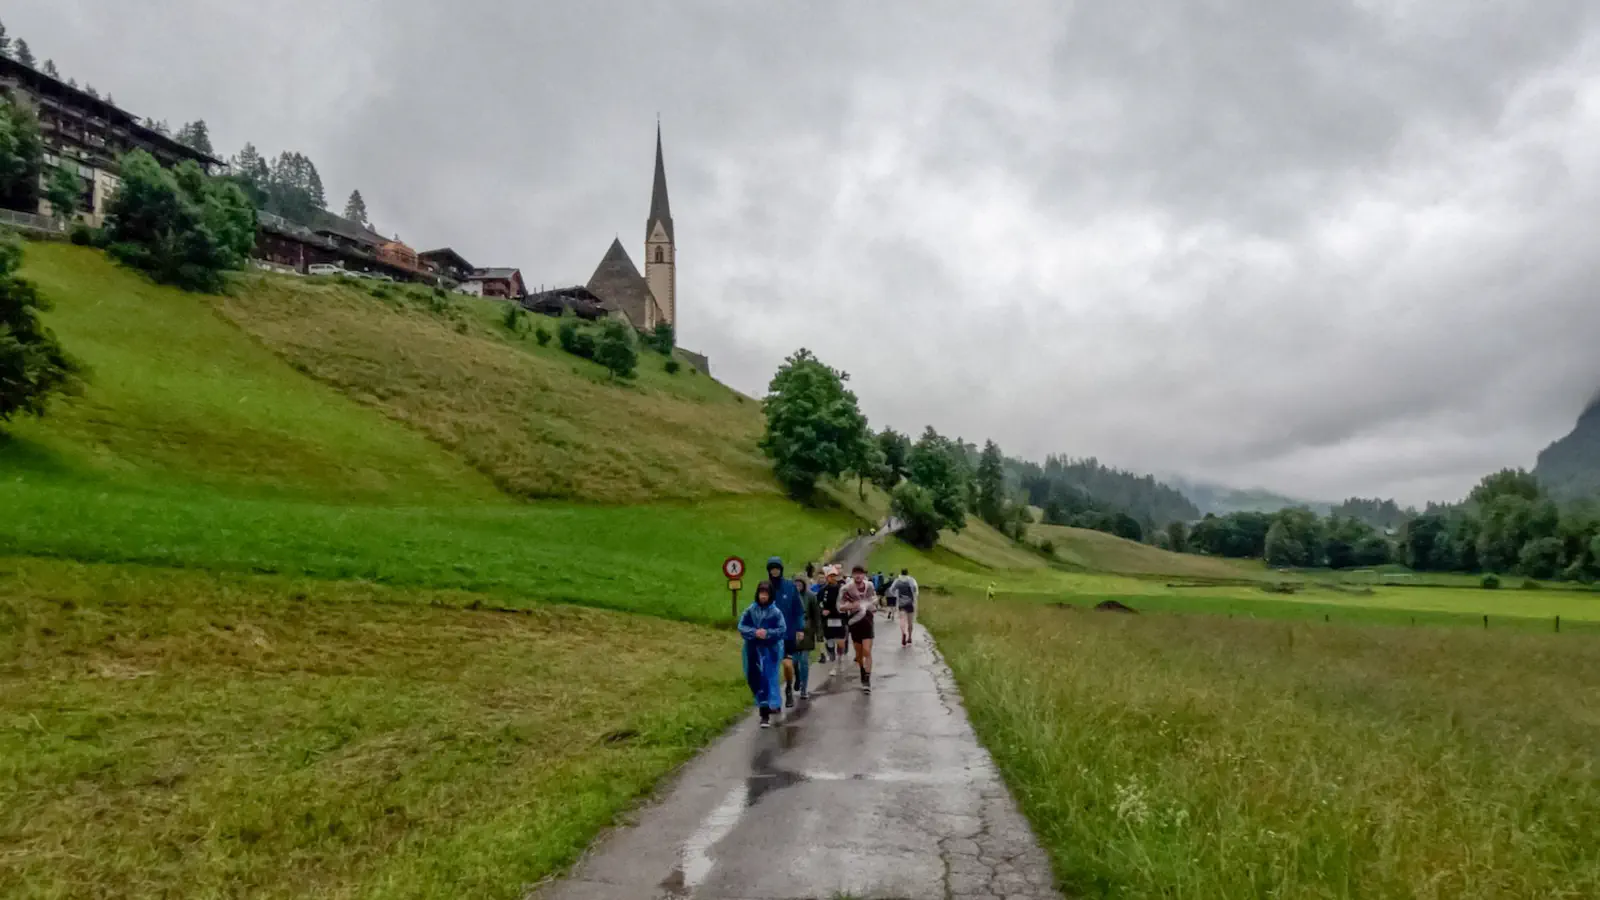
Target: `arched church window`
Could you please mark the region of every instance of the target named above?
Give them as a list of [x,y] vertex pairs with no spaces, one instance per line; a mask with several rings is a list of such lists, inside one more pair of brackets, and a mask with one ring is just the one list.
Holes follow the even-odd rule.
[[664,263],[664,248],[658,245],[655,249],[655,263]]

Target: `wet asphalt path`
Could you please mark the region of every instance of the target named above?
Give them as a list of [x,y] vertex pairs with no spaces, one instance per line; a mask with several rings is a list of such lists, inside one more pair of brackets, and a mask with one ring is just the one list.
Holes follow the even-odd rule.
[[774,729],[760,730],[753,714],[689,765],[661,797],[596,844],[568,878],[532,895],[540,900],[656,900],[660,898],[702,898],[706,900],[826,900],[836,897],[960,900],[967,898],[1056,898],[1047,861],[971,729],[949,672],[920,626],[913,647],[899,647],[898,625],[879,617],[872,695],[861,693],[854,665],[845,663],[831,679],[828,665],[812,665],[813,700],[799,702]]

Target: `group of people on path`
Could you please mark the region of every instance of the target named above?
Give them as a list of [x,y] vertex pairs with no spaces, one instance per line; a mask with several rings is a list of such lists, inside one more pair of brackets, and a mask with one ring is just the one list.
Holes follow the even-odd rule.
[[854,566],[848,580],[842,578],[839,564],[824,566],[820,581],[813,566],[808,566],[805,575],[787,579],[782,559],[774,556],[767,561],[767,578],[756,585],[754,600],[741,615],[738,627],[745,644],[743,656],[746,678],[760,712],[761,727],[771,727],[772,719],[799,699],[808,702],[811,656],[816,652],[819,665],[832,662],[829,678],[838,678],[839,663],[853,647],[861,691],[871,694],[872,652],[878,611],[898,612],[902,647],[911,646],[919,592],[918,585],[906,569],[883,589],[887,604],[879,605],[881,578],[869,579],[864,566]]

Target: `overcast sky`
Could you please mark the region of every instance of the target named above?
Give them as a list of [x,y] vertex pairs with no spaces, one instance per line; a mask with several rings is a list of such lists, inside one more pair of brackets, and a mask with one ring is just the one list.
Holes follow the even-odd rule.
[[847,372],[873,424],[919,433],[924,425],[1036,459],[1051,451],[1319,499],[1381,495],[1409,502],[1457,498],[1485,471],[1532,463],[1537,450],[1566,431],[1600,383],[1600,5],[1584,0],[1253,0],[1119,0],[1115,2],[600,2],[288,0],[11,0],[2,15],[9,32],[135,113],[178,123],[204,116],[221,151],[299,149],[317,162],[334,206],[359,187],[378,229],[420,248],[450,244],[479,265],[518,265],[533,286],[584,282],[615,235],[641,265],[656,116],[662,119],[679,251],[680,344],[709,354],[720,379],[758,397],[783,356],[804,345]]

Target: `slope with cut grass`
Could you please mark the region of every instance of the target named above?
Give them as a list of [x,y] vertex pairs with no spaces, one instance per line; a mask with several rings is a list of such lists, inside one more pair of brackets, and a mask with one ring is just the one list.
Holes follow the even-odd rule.
[[[90,371],[83,395],[55,402],[45,420],[19,423],[0,454],[0,552],[243,572],[277,572],[491,591],[514,605],[550,599],[721,624],[729,615],[717,568],[725,554],[813,559],[857,525],[844,508],[807,509],[784,500],[754,446],[760,406],[700,374],[666,374],[659,355],[644,353],[637,383],[616,383],[597,366],[498,327],[484,301],[443,298],[415,289],[251,274],[227,297],[202,297],[157,287],[84,247],[30,244],[24,269],[55,306],[46,319]],[[516,494],[562,497],[530,503],[494,488],[498,483]]]
[[[296,368],[451,449],[514,496],[612,503],[688,500],[726,494],[776,494],[779,490],[757,445],[762,426],[759,404],[689,369],[669,376],[659,355],[641,348],[639,374],[633,382],[613,379],[603,367],[532,340],[528,323],[518,335],[505,330],[483,300],[436,299],[414,289],[378,284],[366,290],[337,281],[254,274],[233,295],[216,300],[222,314]],[[530,324],[554,331],[556,321],[535,316]]]
[[1261,580],[1267,575],[1259,566],[1211,557],[1172,552],[1103,532],[1079,528],[1041,524],[1030,527],[1028,538],[1033,541],[1051,541],[1055,557],[1068,564],[1086,570],[1134,576],[1226,581],[1245,579]]
[[490,481],[417,432],[397,427],[380,413],[353,405],[341,394],[298,373],[212,311],[212,299],[156,285],[114,264],[98,251],[56,243],[29,243],[22,272],[54,307],[44,318],[70,352],[88,368],[83,394],[52,403],[46,419],[13,421],[0,436],[0,472],[103,481],[120,486],[197,485],[235,494],[315,496],[327,500],[394,503],[488,503],[502,500]]

